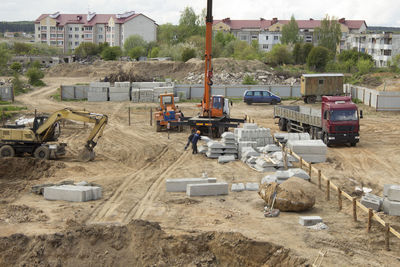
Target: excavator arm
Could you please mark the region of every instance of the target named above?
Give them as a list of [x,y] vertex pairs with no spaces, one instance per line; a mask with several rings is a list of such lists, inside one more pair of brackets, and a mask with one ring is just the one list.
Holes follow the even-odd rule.
[[91,160],[94,158],[94,154],[93,150],[103,133],[105,127],[108,121],[108,117],[106,115],[87,112],[88,111],[77,111],[68,108],[60,110],[50,115],[47,120],[42,123],[35,132],[37,137],[41,142],[45,142],[49,141],[53,138],[54,130],[58,122],[64,119],[69,120],[85,122],[90,123],[95,123],[94,127],[88,137],[86,141],[85,148],[81,156],[82,160]]

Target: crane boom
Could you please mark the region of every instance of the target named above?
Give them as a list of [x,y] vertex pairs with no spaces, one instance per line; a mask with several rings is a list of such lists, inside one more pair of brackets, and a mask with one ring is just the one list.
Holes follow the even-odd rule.
[[212,64],[211,59],[212,61],[212,27],[213,23],[212,8],[212,0],[207,0],[207,5],[206,28],[206,37],[205,60],[205,89],[202,104],[202,116],[205,117],[211,116],[211,85],[213,84],[212,79],[213,73]]

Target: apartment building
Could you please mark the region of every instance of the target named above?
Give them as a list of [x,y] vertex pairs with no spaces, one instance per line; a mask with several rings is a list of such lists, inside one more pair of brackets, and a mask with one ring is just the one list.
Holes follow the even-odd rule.
[[[239,40],[246,41],[250,44],[252,40],[257,40],[259,43],[260,49],[264,51],[270,51],[275,44],[281,43],[282,29],[284,25],[288,24],[291,20],[278,20],[278,18],[273,18],[272,20],[268,20],[261,18],[258,20],[231,20],[229,17],[222,20],[214,20],[213,30],[218,31],[220,30],[230,32]],[[306,42],[316,44],[316,40],[314,40],[313,36],[315,28],[320,27],[321,23],[321,20],[308,19],[310,20],[296,20],[299,28],[299,36]],[[359,33],[365,32],[367,28],[366,22],[363,20],[347,20],[344,18],[338,20],[341,26],[343,46],[348,34]]]
[[132,35],[141,35],[146,42],[156,41],[157,37],[157,25],[154,20],[140,13],[136,13],[132,11],[121,14],[98,14],[94,13],[82,14],[61,14],[57,12],[53,14],[42,14],[35,22],[35,42],[45,43],[52,46],[63,48],[63,52],[72,51],[83,42],[102,43],[107,43],[111,46],[123,46],[125,39]]

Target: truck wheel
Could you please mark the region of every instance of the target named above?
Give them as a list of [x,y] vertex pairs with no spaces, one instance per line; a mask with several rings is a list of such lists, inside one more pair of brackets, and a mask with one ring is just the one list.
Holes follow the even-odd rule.
[[0,148],[0,157],[14,157],[15,155],[15,151],[13,147],[9,145],[5,145]]
[[286,124],[286,129],[289,134],[292,130],[291,126],[291,122],[288,120]]
[[273,99],[270,104],[272,105],[276,105],[277,104],[277,100]]
[[251,101],[247,101],[246,103],[247,105],[251,105],[253,103]]
[[330,144],[328,137],[328,134],[324,133],[323,137],[323,141],[329,148]]
[[279,120],[278,125],[280,130],[282,131],[286,131],[286,120],[283,118],[279,118]]
[[358,144],[355,142],[354,143],[350,143],[351,146],[354,147]]
[[310,104],[314,104],[316,101],[316,97],[314,96],[308,96],[307,99],[307,103]]
[[50,157],[50,151],[48,147],[44,146],[41,146],[37,148],[34,153],[34,157],[40,159],[44,159],[48,160]]
[[161,126],[159,122],[155,122],[156,126],[155,124],[156,128],[155,126],[156,129],[156,132],[161,132]]

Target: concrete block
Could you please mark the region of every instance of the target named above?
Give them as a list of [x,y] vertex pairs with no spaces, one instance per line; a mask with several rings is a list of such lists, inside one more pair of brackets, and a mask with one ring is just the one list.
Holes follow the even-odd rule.
[[216,183],[216,178],[182,178],[178,179],[167,179],[166,182],[166,191],[169,192],[186,192],[187,186],[189,184],[195,184],[212,183]]
[[313,163],[321,163],[326,161],[326,155],[320,155],[312,154],[314,155],[308,154],[299,154],[305,161]]
[[386,197],[387,197],[389,189],[392,185],[396,185],[394,184],[384,184],[383,196]]
[[322,223],[322,218],[319,216],[300,216],[299,219],[299,223],[304,226],[310,226],[315,225],[319,223]]
[[289,140],[287,144],[288,148],[292,149],[296,154],[312,154],[325,155],[327,151],[327,147],[323,142],[323,141],[319,139],[317,140]]
[[298,168],[292,168],[294,169],[289,169],[289,173],[292,175],[289,177],[296,177],[301,178],[305,180],[310,180],[310,177],[308,173],[302,169]]
[[88,92],[88,101],[91,102],[103,102],[108,101],[108,93],[106,92]]
[[263,152],[265,153],[274,152],[281,151],[281,147],[273,144],[268,144],[270,145],[266,145],[265,148]]
[[243,128],[246,129],[257,129],[258,127],[256,123],[244,123],[244,124]]
[[208,141],[208,146],[209,148],[222,149],[224,148],[224,145],[218,142],[214,141],[210,141],[209,143]]
[[276,182],[277,182],[277,178],[275,173],[273,174],[271,174],[266,176],[261,179],[261,184]]
[[128,101],[130,100],[130,96],[129,93],[117,93],[113,92],[113,93],[110,92],[109,98],[110,96],[110,101]]
[[363,195],[365,196],[362,196],[360,203],[364,205],[366,207],[372,209],[376,211],[380,211],[381,207],[381,201],[378,199],[367,195]]
[[224,149],[208,148],[208,151],[213,154],[222,154],[224,153]]
[[53,186],[44,188],[43,194],[45,199],[50,200],[62,200],[76,202],[81,202],[100,199],[102,195],[102,189],[99,187],[86,186],[64,185],[59,186]]
[[389,200],[394,201],[400,201],[400,186],[398,185],[394,185],[390,186],[388,190],[388,194],[387,196]]
[[223,153],[226,154],[237,154],[238,152],[237,148],[225,148],[227,149],[223,149]]
[[228,183],[222,182],[220,183],[199,184],[189,184],[188,183],[186,192],[189,197],[198,196],[208,196],[227,195],[229,192],[228,193],[229,189]]
[[209,152],[206,152],[206,156],[209,158],[218,158],[223,154],[219,153],[212,153],[211,151],[207,151]]
[[247,191],[258,191],[259,189],[259,184],[257,183],[246,183],[245,187]]
[[240,192],[245,190],[245,187],[243,183],[239,183],[235,184],[232,184],[231,189],[232,192]]
[[225,139],[230,139],[234,140],[235,138],[235,137],[234,133],[230,132],[225,132],[220,136]]
[[392,201],[387,198],[386,197],[383,201],[383,209],[386,214],[393,216],[400,216],[400,201]]
[[218,163],[229,163],[227,162],[235,161],[235,157],[233,156],[224,156],[226,155],[218,157]]
[[115,82],[114,85],[116,87],[129,87],[127,88],[131,87],[131,83],[129,81],[127,82]]

